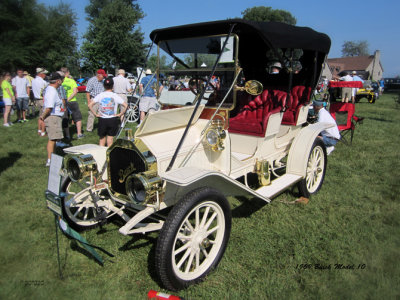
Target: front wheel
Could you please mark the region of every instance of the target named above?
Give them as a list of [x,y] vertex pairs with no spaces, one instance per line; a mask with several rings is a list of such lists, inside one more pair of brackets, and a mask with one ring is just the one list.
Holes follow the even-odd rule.
[[170,290],[180,290],[192,284],[199,282],[217,266],[221,259],[226,248],[229,239],[231,227],[231,213],[229,204],[225,197],[216,190],[208,187],[204,187],[195,190],[185,195],[171,211],[161,231],[157,242],[156,253],[156,271],[164,286]]
[[298,185],[299,191],[301,195],[307,198],[311,195],[316,193],[321,187],[323,183],[325,175],[327,162],[327,158],[325,146],[320,138],[317,138],[314,143],[311,149],[308,159],[307,165],[306,174],[305,178],[300,181]]
[[[107,195],[107,191],[104,189],[96,189],[90,186],[85,182],[73,182],[68,176],[63,182],[61,187],[65,195],[62,199],[62,205],[63,217],[70,226],[76,230],[80,231],[86,229],[90,229],[105,221],[109,216],[110,218],[112,212],[110,208],[114,205]],[[93,195],[97,199],[96,204],[93,200]]]

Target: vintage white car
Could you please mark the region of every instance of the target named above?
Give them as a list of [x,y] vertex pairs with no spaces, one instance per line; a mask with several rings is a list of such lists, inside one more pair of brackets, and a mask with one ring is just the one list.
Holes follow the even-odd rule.
[[[297,27],[275,22],[254,22],[235,19],[187,25],[155,30],[149,35],[157,47],[159,57],[168,56],[167,65],[159,67],[154,76],[164,87],[161,92],[154,86],[161,109],[148,113],[144,121],[133,131],[130,123],[124,123],[119,136],[110,148],[90,144],[67,148],[63,163],[59,216],[74,229],[92,228],[114,215],[120,217],[125,223],[119,230],[123,235],[129,235],[160,231],[156,247],[155,270],[166,289],[178,290],[200,281],[218,265],[228,244],[232,220],[228,196],[247,196],[270,202],[272,198],[287,189],[297,185],[300,194],[307,197],[319,190],[323,182],[327,164],[326,148],[317,135],[329,125],[318,123],[308,125],[306,120],[311,97],[319,80],[322,67],[330,47],[329,36],[304,27]],[[281,65],[277,74],[272,67]],[[53,203],[51,209],[56,212]]]

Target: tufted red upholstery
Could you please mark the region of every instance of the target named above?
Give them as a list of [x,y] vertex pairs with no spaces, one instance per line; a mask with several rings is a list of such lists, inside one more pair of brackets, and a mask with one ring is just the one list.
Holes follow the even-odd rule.
[[282,124],[287,125],[296,125],[299,112],[301,107],[308,103],[310,99],[311,93],[311,89],[310,87],[300,86],[296,86],[294,87],[293,87],[291,92],[290,99],[287,104],[287,109],[284,114],[282,122]]
[[246,134],[263,137],[268,124],[269,116],[280,111],[284,105],[286,98],[286,93],[282,91],[265,89],[262,94],[257,96],[253,99],[249,98],[250,101],[244,105],[238,115],[230,119],[229,126],[229,132],[234,133]]

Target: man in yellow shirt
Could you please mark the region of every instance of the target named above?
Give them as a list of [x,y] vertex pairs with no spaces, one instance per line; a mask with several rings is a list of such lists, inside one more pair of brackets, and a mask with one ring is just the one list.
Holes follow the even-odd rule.
[[74,79],[70,76],[70,72],[68,68],[64,67],[60,69],[66,75],[62,84],[67,94],[67,107],[76,126],[77,132],[77,138],[80,139],[84,137],[82,133],[82,116],[81,112],[79,108],[79,103],[77,102],[76,95],[78,92],[77,84]]

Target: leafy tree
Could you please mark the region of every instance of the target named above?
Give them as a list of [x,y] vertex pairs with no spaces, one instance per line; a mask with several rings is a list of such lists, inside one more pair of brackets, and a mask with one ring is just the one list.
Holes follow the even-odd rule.
[[[157,55],[153,54],[148,59],[146,64],[146,68],[148,68],[152,70],[154,72],[157,68],[157,59],[158,61]],[[161,55],[160,60],[160,69],[168,69],[170,68],[170,64],[167,63],[167,58],[165,55]]]
[[75,13],[70,9],[69,5],[61,4],[55,7],[47,7],[41,4],[37,4],[36,0],[2,0],[0,3],[0,69],[4,70],[13,71],[20,66],[32,72],[39,66],[45,67],[50,70],[55,70],[64,64],[70,67],[76,62],[70,58],[75,56],[77,52],[76,35],[76,20]]
[[45,45],[47,49],[46,54],[44,57],[45,64],[51,66],[53,70],[59,70],[61,67],[66,66],[70,68],[72,72],[77,69],[78,62],[77,39],[76,18],[75,14],[67,4],[60,3],[58,6],[50,7],[44,12],[47,23],[49,27],[47,29],[44,33],[47,41],[48,41]]
[[131,1],[127,0],[90,0],[90,4],[84,9],[88,15],[89,27],[84,37],[86,40],[82,46],[82,56],[85,67],[92,70],[101,67],[106,68],[109,72],[113,69],[123,68],[130,70],[137,66],[142,64],[144,60],[146,45],[142,44],[144,39],[143,34],[140,30],[135,28],[139,20],[144,16],[138,4],[134,4],[135,0]]
[[248,8],[241,13],[244,20],[248,20],[257,21],[273,21],[286,23],[294,26],[297,22],[296,18],[289,12],[284,10],[274,9],[270,7],[262,6],[257,6],[250,8]]
[[369,48],[368,43],[365,39],[364,41],[360,41],[356,42],[352,41],[345,41],[342,47],[342,57],[357,56],[365,56],[369,55]]

